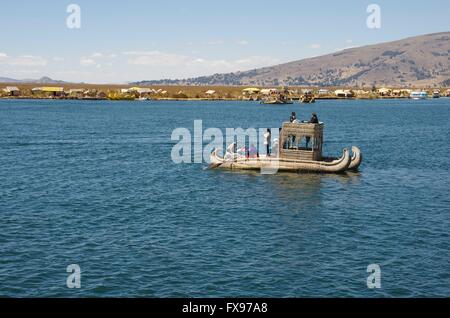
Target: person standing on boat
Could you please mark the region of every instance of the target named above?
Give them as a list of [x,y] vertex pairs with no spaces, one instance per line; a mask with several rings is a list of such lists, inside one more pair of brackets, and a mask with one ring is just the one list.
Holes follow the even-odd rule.
[[268,157],[270,156],[270,152],[271,136],[271,130],[269,129],[267,129],[263,136],[264,138],[264,144],[266,147],[266,153]]
[[[290,118],[290,122],[293,123],[297,123],[298,121],[297,122],[296,112],[292,112]],[[295,136],[291,136],[289,140],[288,147],[289,148],[290,148],[294,145],[296,138],[295,140]]]

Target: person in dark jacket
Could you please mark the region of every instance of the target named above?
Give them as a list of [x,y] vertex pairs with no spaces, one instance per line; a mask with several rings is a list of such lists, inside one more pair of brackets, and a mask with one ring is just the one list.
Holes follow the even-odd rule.
[[310,120],[310,123],[314,123],[315,124],[319,123],[319,121],[316,113],[312,113],[312,116]]
[[[290,118],[290,122],[293,123],[295,123],[299,122],[297,121],[296,112],[292,112]],[[288,148],[292,147],[295,142],[295,136],[292,136],[289,141]]]
[[291,123],[297,120],[296,113],[297,112],[292,112],[290,117],[290,121]]
[[[309,122],[310,123],[314,124],[318,124],[319,122],[318,118],[316,113],[312,113],[312,116]],[[311,138],[312,137],[306,136],[306,148],[308,149]]]

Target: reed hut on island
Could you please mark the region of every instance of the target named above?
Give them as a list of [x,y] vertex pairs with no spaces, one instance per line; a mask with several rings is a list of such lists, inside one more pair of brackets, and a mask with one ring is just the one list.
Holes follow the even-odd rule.
[[250,88],[246,88],[242,90],[242,91],[244,95],[248,95],[259,94],[261,91],[261,89],[253,87],[248,87]]
[[39,93],[43,94],[47,96],[58,97],[63,96],[64,92],[64,88],[62,87],[37,87],[32,89],[32,93],[35,94],[35,93]]
[[343,98],[352,98],[356,96],[352,90],[345,90],[339,89],[335,91],[335,95],[338,97]]
[[392,90],[388,88],[381,88],[377,90],[379,91],[378,92],[379,96],[386,97],[388,97],[392,95]]
[[155,92],[153,89],[147,88],[135,87],[133,87],[127,90],[128,93],[133,93],[139,96],[140,97],[149,96],[149,95],[154,93]]
[[12,86],[8,86],[2,90],[9,96],[20,96],[20,91],[18,87]]
[[267,89],[261,89],[261,91],[260,91],[262,95],[269,95],[278,94],[279,92],[279,90],[275,88],[271,88]]
[[213,98],[217,96],[217,92],[214,90],[207,90],[205,93],[206,97],[209,98]]
[[69,89],[69,91],[67,93],[70,99],[71,98],[76,98],[80,99],[84,97],[84,95],[85,89],[81,88],[77,88],[79,89]]

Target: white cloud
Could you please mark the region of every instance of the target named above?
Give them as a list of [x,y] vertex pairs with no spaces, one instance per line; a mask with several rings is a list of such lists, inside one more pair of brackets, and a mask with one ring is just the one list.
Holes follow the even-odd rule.
[[24,75],[30,74],[34,74],[41,73],[37,70],[14,70],[16,71],[6,72],[8,73],[15,74],[13,75],[18,74],[26,74]]
[[134,65],[164,66],[177,66],[185,64],[189,62],[189,58],[185,56],[157,51],[132,51],[128,52],[124,52],[124,55],[132,56],[128,59],[128,63]]
[[43,58],[38,56],[28,55],[20,55],[15,57],[11,56],[9,56],[5,53],[0,53],[0,63],[9,65],[18,66],[43,66],[47,65],[47,60]]
[[347,42],[345,43],[353,43],[353,40],[349,39],[345,41]]
[[241,41],[237,41],[236,44],[241,45],[247,45],[250,43],[248,41],[244,40],[239,40]]
[[134,72],[134,76],[145,77],[152,79],[165,78],[182,78],[193,77],[218,73],[226,73],[230,72],[243,71],[256,68],[274,65],[280,63],[279,59],[265,56],[251,56],[239,59],[209,59],[199,56],[191,56],[169,53],[158,51],[130,51],[121,53],[127,58],[127,64],[134,66],[139,66]]
[[85,66],[92,66],[96,64],[95,60],[90,58],[82,58],[80,61],[80,65]]
[[310,45],[309,48],[312,49],[318,49],[322,46],[321,45],[317,43],[314,43]]
[[345,50],[354,48],[357,46],[346,46],[348,47],[336,48],[334,51],[336,52]]
[[224,44],[224,41],[222,40],[213,40],[215,41],[210,41],[206,44],[211,45],[220,45]]
[[96,53],[93,53],[90,57],[94,59],[108,58],[112,59],[110,58],[115,58],[118,56],[115,54],[104,53],[98,52],[94,52]]
[[63,57],[60,57],[56,56],[55,58],[54,56],[52,60],[56,62],[61,62],[65,60]]
[[253,56],[236,60],[216,59],[207,59],[199,57],[188,57],[188,56],[162,52],[158,51],[130,51],[122,53],[131,57],[128,60],[128,64],[135,65],[140,65],[152,67],[176,67],[182,69],[188,69],[211,73],[212,72],[229,72],[273,65],[279,62],[279,60],[270,57],[258,56]]

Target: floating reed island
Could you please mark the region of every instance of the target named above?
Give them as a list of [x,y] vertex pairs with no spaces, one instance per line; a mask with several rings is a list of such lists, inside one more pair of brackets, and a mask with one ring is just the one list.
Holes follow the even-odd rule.
[[140,101],[153,100],[226,100],[259,101],[268,104],[288,104],[295,100],[307,103],[322,99],[367,99],[390,98],[429,98],[450,97],[450,88],[390,88],[386,87],[365,89],[357,88],[341,88],[337,87],[323,88],[281,87],[266,88],[262,87],[222,86],[163,86],[137,87],[129,85],[105,85],[83,84],[64,84],[64,86],[31,84],[4,83],[0,85],[0,98],[9,99],[63,99],[86,100],[136,100]]

